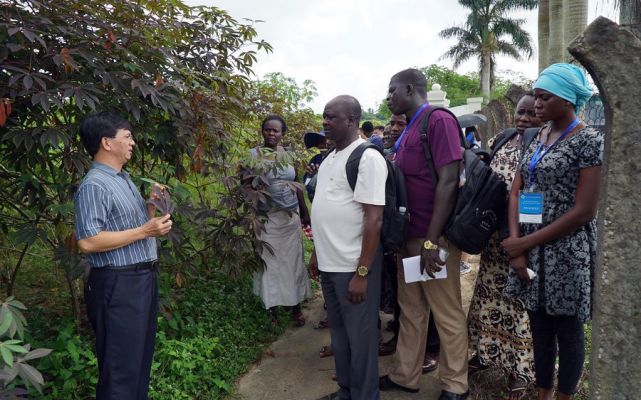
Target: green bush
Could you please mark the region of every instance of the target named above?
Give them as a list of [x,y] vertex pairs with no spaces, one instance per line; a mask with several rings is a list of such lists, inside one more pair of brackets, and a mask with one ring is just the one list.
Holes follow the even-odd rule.
[[[184,288],[171,288],[171,274],[161,273],[161,291],[176,299],[169,304],[163,304],[163,311],[158,319],[159,323],[150,386],[149,398],[158,400],[199,399],[222,399],[232,392],[236,380],[253,363],[260,357],[265,346],[278,336],[290,320],[283,314],[281,326],[271,326],[271,319],[259,299],[251,293],[251,279],[232,280],[219,274],[210,276],[188,277]],[[93,394],[98,375],[96,359],[93,350],[93,342],[88,335],[82,337],[75,334],[73,320],[69,318],[56,321],[43,321],[44,315],[29,315],[36,327],[52,324],[51,332],[57,332],[57,336],[36,344],[54,349],[50,355],[39,362],[38,368],[45,376],[44,396],[32,391],[32,396],[46,400],[61,399],[77,400],[90,398]]]

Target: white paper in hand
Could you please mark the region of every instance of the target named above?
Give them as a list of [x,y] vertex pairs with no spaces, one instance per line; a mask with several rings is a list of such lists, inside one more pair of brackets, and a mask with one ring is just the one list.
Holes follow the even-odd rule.
[[403,261],[405,280],[406,283],[411,283],[421,281],[425,281],[435,279],[443,279],[447,278],[447,271],[445,265],[441,266],[441,270],[434,273],[435,278],[431,278],[425,271],[422,275],[420,272],[420,256],[416,256],[414,257],[404,258]]

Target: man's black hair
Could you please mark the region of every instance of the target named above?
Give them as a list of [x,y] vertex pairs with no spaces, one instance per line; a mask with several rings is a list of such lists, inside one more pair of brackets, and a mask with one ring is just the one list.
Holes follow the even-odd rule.
[[374,129],[374,127],[371,121],[365,121],[361,126],[361,128],[365,134],[365,135],[369,137],[372,133]]
[[417,69],[410,68],[399,72],[394,75],[391,79],[391,81],[405,85],[409,84],[413,86],[416,91],[422,98],[426,98],[427,94],[427,79],[421,71]]
[[285,121],[280,115],[276,114],[268,114],[263,120],[261,124],[261,133],[263,129],[264,130],[266,123],[272,120],[275,120],[280,122],[281,124],[283,136],[287,131],[287,125]]
[[112,112],[105,111],[89,115],[82,121],[80,128],[80,137],[84,147],[92,158],[93,158],[98,151],[103,137],[114,138],[119,129],[130,130],[128,131],[133,132],[131,125],[127,120]]

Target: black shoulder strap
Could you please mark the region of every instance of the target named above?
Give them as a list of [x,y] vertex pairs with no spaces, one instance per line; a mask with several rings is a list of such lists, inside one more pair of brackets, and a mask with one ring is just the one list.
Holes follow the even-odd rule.
[[490,153],[490,161],[492,160],[497,151],[516,135],[517,131],[516,128],[509,128],[501,132],[494,142],[490,148],[491,152]]
[[428,133],[429,119],[434,111],[439,110],[449,113],[456,122],[459,129],[459,135],[461,142],[461,146],[467,149],[468,147],[463,136],[462,130],[455,115],[448,109],[441,107],[430,106],[425,116],[421,121],[420,130],[420,135],[426,160],[432,176],[432,181],[434,185],[438,182],[438,178],[431,153],[428,141]]
[[541,128],[536,127],[538,128],[527,128],[524,133],[523,138],[523,153],[528,149],[530,145],[536,137],[538,134]]
[[369,148],[373,148],[382,154],[381,148],[372,143],[367,141],[362,143],[355,148],[350,155],[346,163],[346,173],[348,182],[352,190],[354,190],[357,181],[360,162],[361,157],[364,151]]

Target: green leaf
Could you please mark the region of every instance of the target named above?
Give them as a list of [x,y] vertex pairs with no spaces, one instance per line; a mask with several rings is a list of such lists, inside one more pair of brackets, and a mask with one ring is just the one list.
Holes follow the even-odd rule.
[[13,355],[10,350],[5,347],[1,344],[0,345],[0,353],[5,364],[12,368],[13,365]]
[[10,312],[6,312],[2,321],[0,324],[0,336],[4,335],[7,331],[11,325],[13,321],[13,317],[11,313]]

